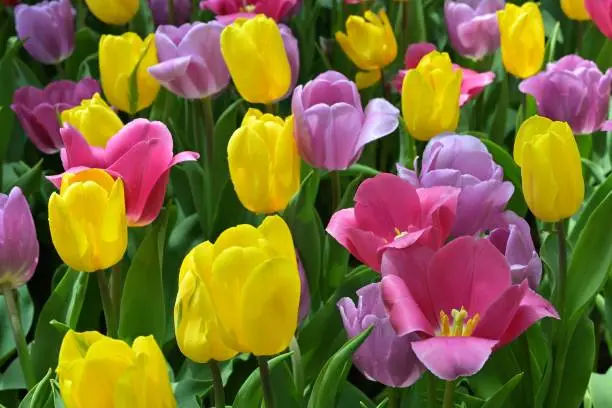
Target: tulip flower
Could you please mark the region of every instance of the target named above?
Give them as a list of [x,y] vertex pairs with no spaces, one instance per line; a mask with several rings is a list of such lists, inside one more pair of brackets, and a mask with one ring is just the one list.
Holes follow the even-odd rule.
[[545,35],[542,15],[537,4],[532,2],[526,2],[520,7],[511,3],[507,3],[504,9],[497,12],[498,20],[501,36],[502,61],[507,71],[519,78],[526,78],[538,73],[544,61],[545,47]]
[[231,137],[227,147],[230,176],[238,197],[245,208],[252,212],[268,214],[284,210],[293,196],[298,192],[300,185],[300,161],[293,135],[293,118],[289,117],[285,120],[270,114],[262,114],[259,110],[249,109],[243,119],[241,127],[236,130]]
[[53,243],[63,262],[71,268],[78,271],[93,272],[111,267],[121,260],[127,248],[127,222],[125,212],[124,187],[121,179],[113,180],[112,176],[100,169],[90,169],[75,173],[68,173],[62,178],[60,193],[52,193],[48,206],[50,231]]
[[462,71],[454,69],[448,54],[433,51],[421,59],[416,68],[408,70],[404,79],[402,87],[402,112],[407,129],[413,138],[425,141],[443,132],[454,131],[458,125],[459,119],[460,96],[462,80]]
[[100,168],[106,170],[115,177],[120,177],[125,184],[125,194],[128,224],[132,226],[141,226],[148,225],[156,219],[162,207],[171,168],[175,165],[185,161],[191,161],[199,159],[198,153],[186,151],[173,156],[172,136],[167,127],[160,122],[153,122],[143,119],[138,119],[129,123],[110,139],[104,148],[89,145],[84,137],[73,127],[65,127],[60,131],[66,147],[60,152],[65,173],[47,178],[57,186],[61,184],[63,179],[68,173],[77,172],[85,168]]
[[607,38],[612,39],[612,0],[584,0],[586,9],[594,23]]
[[358,335],[370,326],[374,326],[372,332],[365,341],[353,355],[353,361],[356,367],[369,379],[391,387],[404,388],[413,384],[420,378],[423,368],[411,348],[411,342],[420,338],[416,335],[398,336],[394,331],[381,298],[381,283],[374,283],[358,289],[358,306],[354,304],[352,299],[347,297],[341,299],[337,304],[348,336],[353,337]]
[[80,132],[90,145],[100,147],[104,147],[110,138],[116,134],[124,125],[118,116],[106,103],[101,97],[98,92],[90,99],[83,100],[80,105],[62,112],[61,117],[62,122],[66,123],[73,127]]
[[591,19],[585,5],[586,0],[561,0],[561,6],[562,10],[567,17],[573,20],[582,21],[587,21]]
[[355,195],[355,207],[341,210],[333,214],[326,231],[360,261],[380,273],[383,253],[389,248],[407,248],[413,245],[421,245],[434,249],[441,247],[450,234],[454,223],[460,189],[452,187],[416,188],[399,177],[388,173],[383,173],[361,183]]
[[[247,20],[238,19],[224,29],[221,35],[221,51],[237,90],[244,99],[251,103],[257,103],[270,104],[284,97],[290,91],[293,77],[297,78],[297,73],[293,73],[289,52],[280,27],[273,20],[262,15]],[[297,43],[293,48],[294,59],[297,57]]]
[[461,56],[478,60],[489,54],[494,53],[500,46],[500,36],[496,12],[504,8],[505,0],[446,0],[444,8],[444,15],[451,45]]
[[158,63],[153,33],[142,40],[136,33],[128,32],[120,36],[106,35],[102,36],[99,43],[99,61],[102,86],[107,100],[118,109],[128,113],[133,114],[150,106],[155,99],[159,90],[159,83],[148,73],[148,68]]
[[158,27],[155,36],[158,58],[160,63],[149,68],[149,73],[167,89],[177,95],[187,99],[201,99],[219,93],[228,86],[230,79],[230,75],[221,54],[220,41],[220,36],[224,27],[219,23],[215,22],[203,23],[197,22],[192,24],[185,24],[179,27],[167,25]]
[[511,342],[537,321],[545,317],[560,318],[553,306],[529,287],[526,281],[518,285],[512,285],[510,269],[504,257],[489,241],[472,237],[459,237],[435,252],[428,248],[414,247],[407,251],[389,249],[384,255],[382,265],[382,297],[392,325],[398,336],[418,335],[420,339],[412,341],[411,347],[419,361],[434,375],[444,380],[451,381],[464,376],[471,376],[480,370],[494,351]]
[[148,0],[154,22],[157,26],[166,24],[181,25],[189,22],[190,20],[193,2],[190,0],[171,0],[174,14],[171,17],[169,9],[169,0]]
[[91,98],[96,92],[100,92],[99,84],[95,79],[86,78],[77,83],[65,80],[53,82],[43,89],[28,86],[17,89],[14,94],[11,108],[17,116],[26,135],[38,150],[46,154],[53,154],[60,150],[63,146],[59,130],[61,126],[57,114],[80,104],[82,100]]
[[399,111],[387,101],[381,98],[372,99],[363,111],[361,99],[356,85],[340,73],[333,71],[327,71],[304,85],[296,87],[292,100],[292,112],[294,116],[294,135],[301,157],[312,166],[329,170],[342,170],[347,168],[358,160],[365,145],[391,133],[398,127]]
[[513,283],[518,284],[526,279],[531,289],[536,290],[540,283],[542,271],[542,263],[534,246],[531,236],[529,224],[522,218],[511,211],[508,211],[500,217],[500,226],[492,230],[487,238],[506,258],[510,268]]
[[89,9],[98,19],[107,24],[116,25],[124,25],[131,21],[138,11],[139,9],[139,0],[84,0]]
[[239,17],[244,17],[249,18],[261,13],[279,22],[284,21],[295,12],[301,2],[300,0],[204,0],[200,2],[200,9],[209,10],[215,14],[217,19],[224,23],[233,21]]
[[514,159],[521,168],[523,191],[527,205],[534,215],[543,221],[550,222],[555,222],[571,216],[579,209],[583,201],[585,189],[579,150],[572,132],[568,124],[564,122],[555,122],[549,119],[536,115],[523,122],[517,134],[514,147]]
[[311,308],[311,299],[309,285],[305,270],[301,261],[299,257],[296,252],[297,261],[300,280],[300,298],[298,314],[298,321],[303,322],[307,317],[310,312]]
[[452,232],[452,236],[473,235],[488,229],[494,226],[503,212],[514,191],[512,183],[503,181],[503,169],[493,159],[482,142],[473,136],[465,135],[444,134],[433,138],[427,145],[424,152],[420,171],[418,173],[398,165],[398,175],[416,187],[452,186],[461,189],[458,200],[456,217]]
[[24,47],[33,58],[44,64],[57,64],[63,61],[72,54],[74,47],[75,30],[74,25],[74,11],[69,0],[45,1],[32,5],[20,4],[15,9],[15,26],[19,39],[24,42]]
[[382,79],[382,70],[394,61],[397,55],[397,44],[393,30],[384,8],[377,14],[368,10],[363,17],[353,15],[349,16],[346,22],[346,34],[338,31],[335,35],[336,40],[346,55],[362,72],[357,73],[355,81],[359,89],[370,87]]
[[111,408],[115,407],[152,408],[173,408],[177,406],[169,379],[167,364],[159,347],[152,336],[136,338],[131,347],[123,341],[110,338],[93,331],[80,333],[70,330],[64,336],[60,349],[57,373],[61,395],[66,408]]
[[32,278],[39,260],[39,244],[37,239],[35,226],[28,202],[19,187],[13,187],[8,195],[0,194],[0,288],[6,287],[15,289],[25,284]]
[[610,95],[612,88],[612,69],[608,69],[604,75],[594,62],[582,58],[577,55],[568,55],[553,63],[548,64],[547,70],[521,82],[518,88],[524,93],[532,95],[536,100],[539,114],[553,120],[568,122],[575,134],[590,134],[599,130],[612,130],[612,121],[607,121]]
[[[459,102],[461,107],[462,106],[477,96],[483,91],[485,87],[491,84],[495,78],[495,74],[491,71],[481,73],[453,64],[453,69],[462,71],[462,78]],[[436,49],[435,45],[424,42],[409,45],[404,58],[405,70],[400,70],[392,82],[396,90],[401,93],[403,83],[407,70],[416,68],[423,57]]]

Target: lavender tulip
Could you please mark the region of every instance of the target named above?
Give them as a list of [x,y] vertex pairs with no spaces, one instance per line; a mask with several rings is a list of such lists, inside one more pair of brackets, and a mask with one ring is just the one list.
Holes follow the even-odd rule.
[[536,251],[531,237],[530,228],[527,222],[513,212],[507,211],[502,215],[499,227],[492,230],[488,237],[489,241],[505,255],[511,270],[512,280],[513,284],[520,284],[523,280],[527,279],[529,286],[535,290],[539,285],[541,279],[542,269],[541,261]]
[[500,47],[500,36],[497,19],[496,11],[503,9],[505,4],[505,0],[446,0],[444,10],[445,18],[451,44],[456,51],[463,56],[476,59],[480,59],[488,54],[494,53]]
[[291,29],[287,26],[283,24],[278,24],[285,48],[291,71],[291,83],[287,93],[279,100],[283,100],[291,95],[296,85],[299,76],[300,64],[298,43],[297,39],[293,35]]
[[102,92],[96,79],[86,78],[77,83],[65,80],[53,82],[43,89],[28,86],[20,88],[14,93],[11,108],[16,114],[27,136],[40,151],[46,154],[54,154],[64,146],[59,131],[61,126],[58,119],[60,112],[78,105],[83,100],[92,98],[94,94]]
[[519,88],[521,92],[532,95],[537,101],[538,113],[553,120],[568,122],[575,134],[589,134],[599,130],[612,130],[612,121],[606,121],[608,113],[609,101],[612,85],[612,69],[608,69],[605,74],[600,71],[595,63],[575,55],[568,55],[556,62],[548,64],[546,71],[538,74],[521,82]]
[[473,136],[465,135],[443,134],[433,138],[428,144],[423,154],[422,167],[419,174],[398,165],[398,175],[416,187],[453,186],[461,189],[458,201],[456,219],[452,232],[452,236],[472,235],[494,226],[505,208],[514,191],[512,183],[503,181],[503,169],[493,161],[492,157],[482,142]]
[[312,166],[329,170],[342,170],[347,168],[358,160],[365,145],[391,133],[398,127],[399,110],[382,98],[371,99],[364,112],[356,84],[338,72],[327,71],[304,85],[295,88],[292,101],[292,110],[294,117],[294,134],[299,151],[303,159]]
[[386,312],[381,296],[381,287],[379,282],[365,286],[357,291],[359,299],[356,307],[350,298],[342,298],[337,304],[341,314],[345,329],[350,337],[354,337],[373,325],[373,331],[365,341],[353,355],[353,361],[355,365],[368,379],[379,382],[391,387],[408,387],[417,381],[423,371],[422,365],[417,360],[411,346],[411,342],[418,339],[418,335],[397,336]]
[[187,99],[199,99],[213,95],[226,88],[230,80],[230,75],[221,54],[220,41],[220,35],[224,26],[216,22],[202,23],[198,22],[177,27],[167,25],[158,27],[155,38],[159,63],[149,68],[150,74],[172,93]]
[[56,64],[64,60],[72,54],[74,47],[75,30],[74,25],[74,17],[75,13],[72,8],[70,0],[59,0],[57,1],[45,1],[32,5],[20,4],[15,9],[16,30],[20,40],[24,42],[24,47],[33,58],[44,64]]
[[37,265],[39,256],[39,247],[33,218],[27,201],[19,187],[14,187],[8,196],[0,193],[0,287],[17,288],[29,281],[33,275]]
[[169,1],[167,0],[148,0],[154,22],[157,25],[167,25],[165,24],[181,25],[189,22],[193,5],[191,0],[172,0],[174,7],[174,12],[173,21],[170,21],[170,14],[168,9]]

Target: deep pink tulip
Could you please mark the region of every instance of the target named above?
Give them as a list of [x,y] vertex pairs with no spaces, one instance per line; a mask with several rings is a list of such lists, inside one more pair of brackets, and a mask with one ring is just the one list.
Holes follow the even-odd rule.
[[[453,64],[454,68],[462,70],[463,76],[461,87],[460,104],[462,106],[466,103],[480,94],[486,86],[490,85],[495,80],[495,74],[490,71],[481,73]],[[415,68],[423,57],[436,49],[435,45],[428,43],[417,43],[409,46],[406,52],[404,60],[406,70],[400,70],[392,82],[395,89],[401,93],[402,86],[407,70]]]
[[[152,223],[160,212],[163,203],[171,167],[179,163],[198,159],[200,154],[188,151],[173,155],[173,143],[172,136],[167,127],[161,122],[152,122],[145,119],[136,119],[128,124],[109,140],[105,148],[90,146],[77,130],[68,125],[60,130],[65,147],[60,152],[64,169],[68,172],[77,172],[86,168],[99,168],[107,170],[111,175],[122,178],[125,186],[126,209],[129,226],[143,226]],[[59,188],[63,174],[48,178]]]
[[608,38],[612,39],[612,0],[585,0],[585,5],[587,10],[593,21],[602,33]]
[[511,342],[533,324],[544,317],[560,318],[555,309],[548,301],[529,288],[526,280],[516,286],[512,284],[510,268],[504,256],[488,240],[465,236],[454,240],[437,251],[419,245],[402,250],[389,249],[385,252],[382,262],[382,297],[393,327],[398,335],[418,334],[420,339],[411,343],[412,350],[427,369],[439,378],[450,381],[460,377],[473,375],[481,369],[493,351]]
[[416,244],[423,245],[433,250],[440,248],[448,237],[455,221],[457,202],[460,189],[450,187],[416,188],[396,175],[384,173],[365,181],[358,188],[355,197],[355,207],[338,211],[332,217],[326,231],[358,259],[374,270],[380,272],[382,255],[387,248],[406,248]]
[[257,14],[263,14],[279,22],[284,21],[295,12],[300,3],[300,0],[205,0],[200,2],[200,8],[212,11],[216,16],[219,21],[225,22],[232,21],[238,17],[252,17]]

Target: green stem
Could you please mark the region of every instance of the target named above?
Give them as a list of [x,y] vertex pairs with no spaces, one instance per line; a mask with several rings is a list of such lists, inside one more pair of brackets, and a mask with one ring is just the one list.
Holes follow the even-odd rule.
[[123,279],[122,279],[120,263],[118,263],[112,267],[110,278],[110,291],[111,301],[113,308],[113,314],[118,318],[120,315],[120,310],[122,294],[123,284]]
[[117,327],[116,318],[113,312],[114,312],[113,305],[109,288],[109,283],[106,277],[104,269],[99,271],[95,273],[97,277],[103,309],[106,325],[107,330],[107,334],[109,337],[116,338],[117,334]]
[[219,367],[218,362],[214,360],[210,360],[208,364],[211,372],[213,382],[214,394],[214,402],[216,408],[225,408],[225,396],[223,382],[221,374]]
[[175,7],[174,0],[167,0],[168,16],[168,21],[170,25],[174,25],[176,20],[175,15],[176,15],[175,11]]
[[562,219],[556,223],[558,235],[557,237],[558,243],[558,249],[559,269],[557,286],[558,290],[557,303],[557,309],[562,319],[566,318],[564,310],[566,299],[566,294],[567,256],[566,239],[564,221]]
[[59,62],[55,65],[56,68],[58,79],[65,79],[65,72],[62,66],[62,64],[63,63]]
[[523,93],[522,96],[522,106],[523,110],[522,115],[522,122],[524,123],[527,119],[528,112],[527,107],[528,98],[527,93]]
[[443,408],[453,408],[454,406],[454,395],[455,385],[454,381],[447,381],[445,385],[444,397],[443,402]]
[[428,395],[429,407],[432,408],[436,408],[437,406],[436,377],[435,378],[433,374],[427,372],[426,377],[427,377]]
[[215,129],[214,115],[212,107],[212,103],[210,97],[201,99],[202,104],[204,124],[205,135],[206,141],[206,166],[208,166],[209,170],[211,169],[213,157],[214,139],[214,127]]
[[19,310],[12,287],[8,286],[3,286],[2,291],[9,314],[12,330],[21,367],[22,371],[28,390],[32,389],[36,384],[36,378],[33,366],[21,320]]
[[340,175],[338,171],[332,171],[329,173],[331,184],[332,193],[331,196],[331,209],[334,213],[338,208],[340,203],[341,195],[341,188]]
[[274,402],[270,372],[268,364],[266,358],[258,355],[257,359],[259,367],[261,380],[262,384],[264,399],[266,408],[275,408]]
[[276,114],[276,105],[272,103],[270,103],[265,105],[266,110],[265,108],[266,113],[268,113],[274,115]]
[[303,396],[304,392],[304,374],[302,364],[302,359],[301,352],[298,341],[294,336],[290,342],[289,349],[291,352],[292,368],[295,386],[299,396]]
[[400,393],[401,391],[400,389],[392,387],[388,387],[387,389],[388,395],[388,401],[387,408],[398,408],[400,407],[401,397]]

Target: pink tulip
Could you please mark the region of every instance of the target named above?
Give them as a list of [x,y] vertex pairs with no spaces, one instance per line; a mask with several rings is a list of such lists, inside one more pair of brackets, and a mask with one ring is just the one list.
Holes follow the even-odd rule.
[[[152,223],[160,212],[165,195],[171,167],[179,163],[198,159],[200,154],[188,151],[173,155],[173,143],[172,136],[167,127],[161,122],[152,122],[145,119],[136,119],[124,127],[109,140],[105,148],[90,146],[77,130],[69,126],[62,128],[60,132],[65,146],[60,153],[64,169],[68,172],[77,172],[86,168],[101,168],[106,170],[112,175],[123,179],[125,190],[127,219],[130,226],[143,226]],[[48,177],[59,188],[63,174]]]
[[585,0],[585,6],[594,23],[605,36],[612,39],[612,0]]
[[204,0],[200,2],[200,9],[207,9],[211,11],[215,14],[217,19],[223,23],[227,23],[231,22],[236,18],[242,17],[249,18],[257,14],[264,14],[278,22],[284,21],[295,12],[301,2],[300,0]]
[[355,196],[355,207],[338,211],[332,217],[326,231],[362,262],[374,270],[380,272],[383,253],[387,248],[406,248],[416,244],[422,245],[434,250],[440,248],[448,237],[455,221],[457,202],[460,189],[450,187],[416,188],[396,175],[384,173],[365,181],[359,187]]
[[504,256],[488,240],[465,236],[454,240],[437,251],[421,246],[414,246],[404,250],[390,249],[385,252],[382,262],[382,297],[393,327],[398,336],[418,334],[420,339],[412,342],[411,346],[418,360],[430,371],[439,378],[450,381],[459,377],[473,375],[483,367],[493,351],[511,342],[537,321],[545,317],[559,318],[555,309],[548,301],[529,288],[527,280],[519,284],[512,285],[510,268]]

